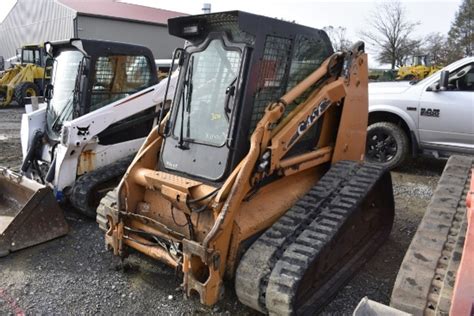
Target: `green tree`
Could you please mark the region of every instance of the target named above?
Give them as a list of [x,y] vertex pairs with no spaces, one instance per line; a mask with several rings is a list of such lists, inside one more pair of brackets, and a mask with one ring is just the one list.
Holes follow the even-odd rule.
[[450,59],[457,59],[463,56],[470,56],[473,54],[474,46],[474,0],[463,0],[463,1],[456,14],[455,19],[448,34],[448,44],[451,49],[456,49],[449,55]]

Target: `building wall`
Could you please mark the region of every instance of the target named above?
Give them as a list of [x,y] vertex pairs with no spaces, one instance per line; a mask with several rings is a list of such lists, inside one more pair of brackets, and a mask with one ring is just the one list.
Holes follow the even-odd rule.
[[184,40],[168,34],[167,26],[134,22],[87,16],[83,16],[79,14],[77,18],[77,36],[81,38],[109,40],[142,45],[150,48],[154,55],[155,59],[170,59],[175,48],[184,46]]
[[57,40],[74,37],[74,24],[73,22],[76,12],[52,0],[18,0],[16,4],[0,26],[0,56],[4,56],[5,59],[15,56],[16,49],[25,44],[33,44],[42,43],[48,40]]

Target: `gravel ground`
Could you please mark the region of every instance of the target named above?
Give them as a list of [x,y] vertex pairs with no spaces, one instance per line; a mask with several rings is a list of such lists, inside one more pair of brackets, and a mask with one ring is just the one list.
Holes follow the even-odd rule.
[[[151,314],[178,315],[199,315],[210,314],[255,315],[253,311],[237,302],[231,284],[227,285],[225,299],[213,308],[202,307],[196,300],[184,299],[179,287],[180,280],[171,269],[135,252],[122,263],[105,250],[102,233],[98,229],[96,223],[80,216],[71,207],[64,205],[65,212],[72,231],[65,237],[0,258],[0,314],[17,314],[21,312],[28,314]],[[325,308],[321,314],[350,315],[362,297],[366,296],[387,305],[400,263],[421,219],[444,166],[445,162],[431,159],[417,159],[392,173],[396,206],[396,217],[390,239]],[[0,109],[0,165],[15,166],[21,161],[19,131],[22,109],[17,107]]]

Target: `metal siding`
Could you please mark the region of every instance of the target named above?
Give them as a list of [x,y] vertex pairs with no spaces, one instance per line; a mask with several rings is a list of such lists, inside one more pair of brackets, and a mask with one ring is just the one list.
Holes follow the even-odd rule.
[[150,24],[125,21],[97,17],[83,16],[79,14],[77,18],[78,38],[98,39],[109,40],[142,45],[150,48],[153,53],[155,59],[170,59],[175,48],[184,46],[184,40],[168,34],[167,26],[162,26]]
[[74,29],[73,20],[76,15],[76,12],[52,0],[18,0],[16,4],[0,26],[0,56],[7,58],[13,57],[17,48],[25,44],[31,44],[42,43],[49,40],[58,40],[73,37],[74,33]]

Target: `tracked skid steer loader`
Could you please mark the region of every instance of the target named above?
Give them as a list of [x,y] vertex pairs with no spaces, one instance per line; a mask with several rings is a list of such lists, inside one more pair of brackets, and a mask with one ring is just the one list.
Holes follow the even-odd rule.
[[182,273],[184,291],[189,296],[197,296],[204,305],[213,305],[223,296],[223,279],[235,280],[235,290],[241,302],[261,312],[280,315],[295,314],[314,314],[378,248],[389,235],[393,220],[394,205],[390,174],[378,166],[363,162],[368,115],[367,60],[363,43],[356,44],[351,51],[333,53],[328,36],[322,31],[297,24],[238,11],[169,19],[168,24],[170,34],[186,39],[190,44],[181,51],[179,62],[181,69],[171,111],[165,120],[151,132],[132,162],[116,191],[103,198],[97,212],[97,221],[105,233],[106,244],[117,256],[124,256],[133,249],[165,263]]
[[[46,106],[22,116],[21,137],[23,160],[21,167],[15,171],[2,168],[0,175],[0,255],[67,234],[67,226],[64,216],[57,202],[69,201],[80,212],[94,219],[97,206],[106,192],[117,185],[133,157],[158,119],[158,114],[170,101],[165,102],[163,88],[168,82],[158,83],[153,55],[147,47],[115,42],[80,39],[69,39],[45,44],[46,50],[53,59],[51,84],[46,87]],[[43,232],[37,232],[40,225]]]

